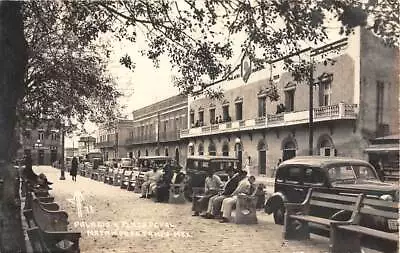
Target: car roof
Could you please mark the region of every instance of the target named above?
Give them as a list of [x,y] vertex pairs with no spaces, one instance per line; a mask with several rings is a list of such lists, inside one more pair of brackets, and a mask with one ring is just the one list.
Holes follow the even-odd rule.
[[234,157],[224,156],[188,156],[187,159],[195,160],[210,161],[216,160],[217,161],[227,161],[231,162],[234,161],[239,161],[238,158]]
[[279,167],[284,167],[287,165],[306,165],[314,167],[318,167],[325,168],[330,167],[334,165],[347,164],[354,164],[370,166],[370,164],[364,160],[356,159],[348,157],[338,157],[316,156],[298,156],[291,159],[285,161],[281,163]]

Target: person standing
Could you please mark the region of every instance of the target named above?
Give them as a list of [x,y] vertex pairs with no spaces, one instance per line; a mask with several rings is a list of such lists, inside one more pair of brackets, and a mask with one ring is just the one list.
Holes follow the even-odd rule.
[[73,157],[71,164],[70,175],[72,176],[72,180],[76,182],[76,179],[78,167],[78,161],[76,157]]

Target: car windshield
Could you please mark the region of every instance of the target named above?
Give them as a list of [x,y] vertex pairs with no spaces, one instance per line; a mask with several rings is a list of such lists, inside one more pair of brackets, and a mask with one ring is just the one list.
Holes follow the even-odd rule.
[[376,176],[374,171],[369,167],[361,165],[344,165],[342,166],[336,166],[329,169],[328,172],[331,182],[353,182],[358,179],[369,180],[378,180]]

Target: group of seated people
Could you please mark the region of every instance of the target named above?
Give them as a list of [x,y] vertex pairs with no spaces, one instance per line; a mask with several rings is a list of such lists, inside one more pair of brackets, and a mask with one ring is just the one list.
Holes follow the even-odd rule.
[[255,180],[254,176],[247,177],[247,172],[239,169],[234,175],[234,171],[228,171],[229,179],[224,185],[219,176],[214,174],[214,170],[210,169],[205,180],[205,193],[197,199],[194,195],[193,202],[192,211],[194,211],[193,216],[198,216],[200,215],[205,218],[211,219],[216,218],[220,219],[221,223],[229,222],[231,216],[232,208],[236,205],[238,196],[240,194],[255,196],[256,193]]
[[151,170],[145,173],[144,177],[144,181],[141,187],[141,198],[147,198],[154,197],[157,202],[164,202],[168,201],[169,197],[169,191],[171,184],[178,184],[182,183],[184,178],[184,174],[180,171],[180,167],[177,165],[171,165],[171,161],[167,161],[163,167],[162,171],[155,165],[150,165]]

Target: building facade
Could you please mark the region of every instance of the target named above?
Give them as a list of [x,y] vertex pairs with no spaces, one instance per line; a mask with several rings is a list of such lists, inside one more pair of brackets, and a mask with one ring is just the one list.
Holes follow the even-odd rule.
[[[241,165],[250,164],[251,174],[272,176],[279,159],[285,160],[295,156],[309,154],[309,84],[295,82],[290,73],[270,68],[252,73],[246,85],[240,78],[223,83],[224,95],[222,100],[211,100],[205,97],[188,98],[188,129],[181,130],[180,138],[188,141],[188,154],[205,155],[222,155],[237,156],[241,161]],[[337,156],[348,156],[368,160],[367,149],[373,139],[380,136],[398,134],[399,130],[399,52],[397,48],[387,48],[367,30],[357,28],[353,35],[334,44],[340,49],[340,54],[332,54],[333,64],[328,64],[321,59],[317,51],[313,51],[315,61],[313,97],[313,107],[314,129],[312,149],[313,155]],[[271,81],[275,83],[280,97],[278,101],[271,102],[267,97]]]
[[86,136],[84,137],[80,137],[78,141],[78,150],[77,154],[80,156],[84,157],[90,152],[95,149],[96,139],[95,137],[90,136]]
[[181,140],[180,135],[180,131],[187,128],[188,121],[187,120],[187,109],[188,107],[187,96],[177,95],[142,108],[137,110],[133,111],[133,122],[129,131],[128,138],[125,139],[124,146],[127,152],[134,157],[157,155],[162,155],[171,156],[183,166],[186,164],[187,146],[186,140]]
[[132,120],[118,119],[114,124],[113,128],[103,126],[99,128],[96,141],[95,148],[99,149],[102,154],[105,161],[110,160],[114,158],[131,157],[132,154],[129,154],[127,150],[123,144],[128,137],[130,129],[131,129],[133,122]]
[[61,158],[62,147],[61,146],[61,138],[60,131],[57,129],[52,127],[50,123],[45,126],[39,127],[35,129],[26,128],[25,130],[19,130],[19,138],[20,148],[17,152],[17,157],[21,158],[25,155],[30,155],[32,159],[32,163],[35,165],[50,165],[57,161]]

